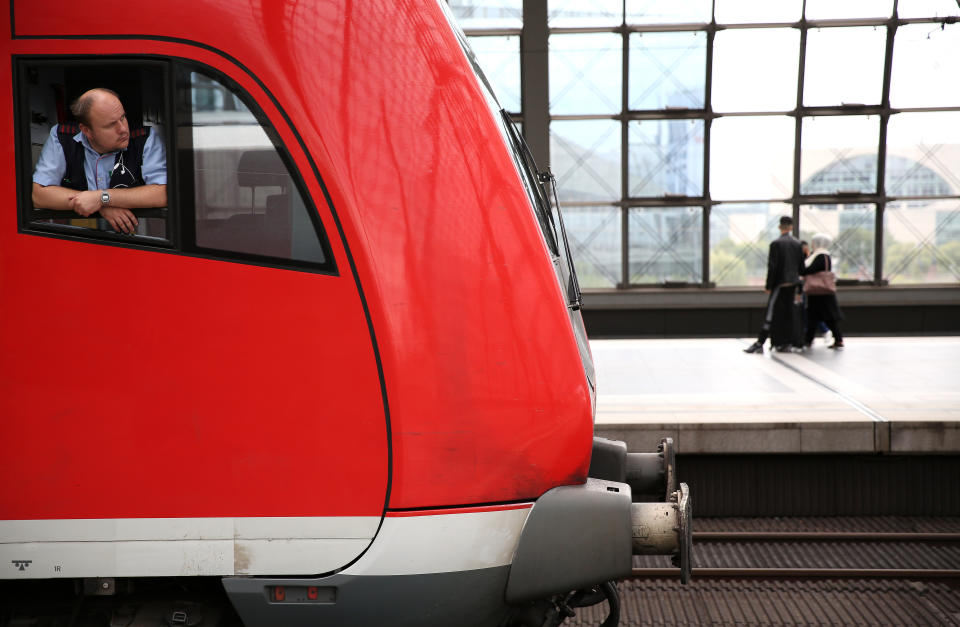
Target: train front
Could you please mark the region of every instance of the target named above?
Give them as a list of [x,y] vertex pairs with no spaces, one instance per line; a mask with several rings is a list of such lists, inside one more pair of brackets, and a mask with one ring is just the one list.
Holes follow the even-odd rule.
[[683,580],[690,575],[690,501],[687,487],[677,483],[672,441],[664,440],[657,452],[629,453],[623,443],[593,438],[596,378],[580,310],[580,292],[552,175],[537,167],[518,129],[496,101],[446,3],[410,10],[385,2],[353,5],[347,23],[374,30],[335,50],[341,57],[331,64],[364,84],[347,90],[337,81],[312,84],[340,135],[326,137],[330,162],[343,166],[345,177],[329,176],[330,194],[341,211],[370,307],[370,324],[376,335],[388,421],[390,468],[385,508],[379,528],[367,549],[337,572],[311,578],[225,578],[227,592],[247,625],[558,626],[579,607],[605,601],[617,608],[615,580],[631,575],[632,554],[673,554]]

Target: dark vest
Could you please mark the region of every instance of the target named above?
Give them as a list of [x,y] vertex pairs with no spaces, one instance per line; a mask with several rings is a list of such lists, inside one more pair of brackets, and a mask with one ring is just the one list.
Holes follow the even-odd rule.
[[[130,137],[127,149],[117,154],[114,161],[115,166],[111,175],[109,188],[143,186],[142,165],[144,147],[152,127],[130,129]],[[82,143],[72,138],[80,131],[78,124],[59,124],[57,134],[65,156],[66,171],[60,185],[74,190],[83,191],[88,190],[85,171],[85,150]],[[122,167],[117,167],[122,158]]]

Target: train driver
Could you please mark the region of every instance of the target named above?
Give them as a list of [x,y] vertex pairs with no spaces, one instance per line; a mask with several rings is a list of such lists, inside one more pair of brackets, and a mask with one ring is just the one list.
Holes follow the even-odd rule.
[[70,107],[79,124],[58,124],[53,127],[43,147],[33,175],[32,196],[34,208],[71,210],[84,217],[97,213],[117,231],[129,234],[135,233],[138,221],[131,209],[166,207],[166,153],[161,134],[151,127],[130,129],[122,103],[117,94],[110,89],[96,88],[83,93]]

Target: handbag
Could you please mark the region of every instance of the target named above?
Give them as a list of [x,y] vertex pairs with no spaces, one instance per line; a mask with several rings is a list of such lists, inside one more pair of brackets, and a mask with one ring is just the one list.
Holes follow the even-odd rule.
[[835,294],[836,290],[835,275],[832,271],[824,270],[806,276],[804,280],[803,291],[810,295],[816,295]]

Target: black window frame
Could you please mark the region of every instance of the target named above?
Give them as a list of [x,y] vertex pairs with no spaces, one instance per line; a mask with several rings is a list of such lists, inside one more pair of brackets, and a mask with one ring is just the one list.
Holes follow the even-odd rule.
[[[91,54],[41,55],[13,55],[13,93],[18,232],[27,234],[101,245],[108,245],[245,264],[335,276],[339,275],[328,237],[301,170],[297,168],[288,148],[254,96],[222,71],[193,59],[158,55],[97,55]],[[166,221],[166,238],[138,235],[128,235],[76,226],[39,222],[51,218],[45,209],[42,218],[36,216],[32,201],[32,180],[33,170],[30,125],[30,108],[28,82],[31,69],[45,66],[55,68],[102,66],[106,68],[113,67],[147,66],[159,70],[163,83],[161,89],[164,109],[163,138],[166,144],[168,208],[135,210],[139,217],[164,217]],[[190,72],[198,72],[217,81],[236,95],[251,112],[274,146],[309,216],[324,257],[323,263],[196,246],[195,235],[195,209],[191,143],[178,141],[181,111],[177,108],[180,91],[179,77]],[[61,211],[63,218],[77,218],[74,214]]]

